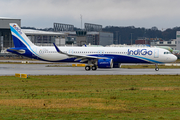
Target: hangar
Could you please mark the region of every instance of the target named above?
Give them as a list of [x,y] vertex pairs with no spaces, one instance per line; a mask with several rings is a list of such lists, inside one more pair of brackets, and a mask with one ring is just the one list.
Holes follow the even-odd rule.
[[50,32],[37,30],[27,29],[22,29],[22,30],[33,43],[38,46],[52,46],[54,42],[57,46],[64,46],[66,41],[67,35],[67,34],[59,32]]
[[0,18],[0,51],[4,49],[5,48],[9,47],[13,47],[14,46],[13,43],[11,34],[10,30],[9,23],[17,23],[21,28],[21,19],[17,19],[5,18]]

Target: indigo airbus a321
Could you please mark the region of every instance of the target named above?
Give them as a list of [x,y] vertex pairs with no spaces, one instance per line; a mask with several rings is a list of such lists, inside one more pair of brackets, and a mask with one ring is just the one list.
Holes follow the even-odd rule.
[[13,39],[14,44],[14,48],[7,49],[7,51],[15,54],[22,55],[27,57],[45,61],[54,62],[71,62],[69,63],[76,62],[88,64],[85,66],[85,70],[89,71],[90,70],[97,70],[97,68],[119,68],[121,65],[121,63],[148,63],[155,64],[155,70],[159,71],[158,64],[162,64],[176,61],[177,57],[167,50],[165,49],[153,47],[145,47],[141,48],[137,47],[57,47],[54,43],[54,46],[42,46],[44,47],[34,45],[29,39],[23,32],[19,26],[15,23],[10,23],[10,27]]

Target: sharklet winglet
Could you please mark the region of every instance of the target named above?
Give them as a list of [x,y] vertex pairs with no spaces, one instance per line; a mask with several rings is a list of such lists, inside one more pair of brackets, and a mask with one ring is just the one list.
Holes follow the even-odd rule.
[[53,45],[54,45],[57,52],[63,54],[67,54],[63,52],[56,46],[56,45],[54,42]]

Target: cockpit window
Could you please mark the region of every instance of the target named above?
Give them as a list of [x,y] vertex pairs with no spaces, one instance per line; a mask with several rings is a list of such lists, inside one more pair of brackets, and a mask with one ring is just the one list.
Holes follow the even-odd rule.
[[171,52],[164,52],[164,54],[171,54]]

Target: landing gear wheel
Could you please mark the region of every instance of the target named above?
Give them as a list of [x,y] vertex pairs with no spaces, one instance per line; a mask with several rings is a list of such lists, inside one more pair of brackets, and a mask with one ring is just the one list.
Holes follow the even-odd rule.
[[159,71],[158,64],[155,64],[156,68],[155,66],[155,71]]
[[92,70],[95,70],[93,71],[97,70],[97,66],[93,65],[95,66],[92,66]]
[[85,66],[85,70],[88,71],[91,69],[90,66]]
[[157,67],[154,69],[157,71],[159,71],[159,68]]

